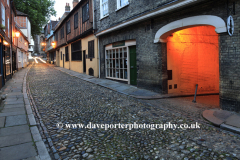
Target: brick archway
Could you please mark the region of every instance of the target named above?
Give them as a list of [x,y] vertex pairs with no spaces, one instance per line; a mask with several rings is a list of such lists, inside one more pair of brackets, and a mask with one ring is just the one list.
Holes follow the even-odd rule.
[[216,33],[222,33],[227,32],[226,24],[222,18],[216,16],[208,15],[203,15],[199,16],[195,16],[182,19],[172,22],[164,26],[158,30],[155,36],[154,43],[158,43],[161,42],[166,43],[167,41],[167,37],[173,33],[179,30],[180,30],[196,26],[200,26],[207,25],[214,26],[215,28]]

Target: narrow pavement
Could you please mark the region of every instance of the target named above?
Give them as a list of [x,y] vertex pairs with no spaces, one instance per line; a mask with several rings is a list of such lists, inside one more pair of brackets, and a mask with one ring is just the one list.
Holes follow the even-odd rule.
[[[163,159],[167,160],[186,159],[226,159],[228,160],[240,158],[240,136],[214,127],[194,118],[190,118],[181,113],[170,110],[164,109],[165,103],[158,102],[158,107],[134,98],[82,80],[76,77],[67,74],[45,64],[39,63],[33,65],[28,74],[27,81],[29,85],[33,99],[41,117],[40,119],[46,127],[45,131],[40,132],[44,142],[50,146],[50,153],[53,159],[145,159]],[[191,125],[192,124],[201,123],[200,128],[194,129],[159,129],[153,130],[149,129],[130,129],[126,128],[105,130],[105,129],[95,127],[94,129],[76,127],[66,128],[67,124],[82,124],[87,125],[91,122],[93,124],[135,124],[169,124],[169,123],[178,125],[185,124]],[[178,104],[169,104],[174,108]]]
[[30,67],[22,69],[21,70],[14,74],[13,78],[7,82],[5,86],[2,89],[2,97],[0,98],[4,99],[0,106],[0,160],[17,160],[21,159],[36,160],[50,160],[49,154],[46,148],[38,131],[37,125],[29,102],[26,90],[26,79],[27,73]]

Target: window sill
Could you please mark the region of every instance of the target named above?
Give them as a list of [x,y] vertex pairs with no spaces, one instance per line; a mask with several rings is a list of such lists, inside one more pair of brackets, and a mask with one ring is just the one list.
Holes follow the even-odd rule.
[[109,14],[106,15],[99,19],[101,20],[109,16]]
[[129,3],[115,10],[116,12],[122,9],[123,8],[124,8],[129,5]]
[[82,60],[72,60],[72,62],[82,62]]

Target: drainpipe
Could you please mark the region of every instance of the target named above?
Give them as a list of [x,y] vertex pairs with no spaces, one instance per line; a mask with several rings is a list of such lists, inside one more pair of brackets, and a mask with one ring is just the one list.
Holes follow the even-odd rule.
[[95,19],[94,14],[95,16],[94,11],[94,0],[92,0],[92,5],[93,17],[93,30],[95,30]]
[[99,47],[100,49],[99,44],[99,37],[97,37],[98,41],[98,53],[99,63],[99,79],[100,77],[100,69],[101,65],[100,64],[101,64],[100,59],[101,61],[100,56],[100,52]]

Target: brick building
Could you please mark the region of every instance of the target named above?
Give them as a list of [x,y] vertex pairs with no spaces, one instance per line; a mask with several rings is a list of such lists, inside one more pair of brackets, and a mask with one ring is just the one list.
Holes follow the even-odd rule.
[[14,17],[16,16],[16,12],[13,1],[8,0],[1,0],[1,14],[0,18],[1,22],[0,31],[0,67],[1,79],[1,83],[0,87],[2,87],[5,83],[7,80],[11,78],[14,70],[16,70],[16,65],[14,65],[16,60],[16,48],[12,43],[14,40],[15,26]]
[[205,0],[144,0],[139,1],[129,0],[101,0],[95,2],[94,11],[96,25],[98,29],[96,35],[99,39],[100,65],[101,78],[106,78],[120,81],[160,93],[180,95],[187,94],[193,95],[197,83],[198,85],[198,94],[219,94],[221,108],[229,110],[240,111],[240,70],[239,66],[240,58],[239,30],[240,26],[240,1],[234,0],[213,0],[209,1]]

